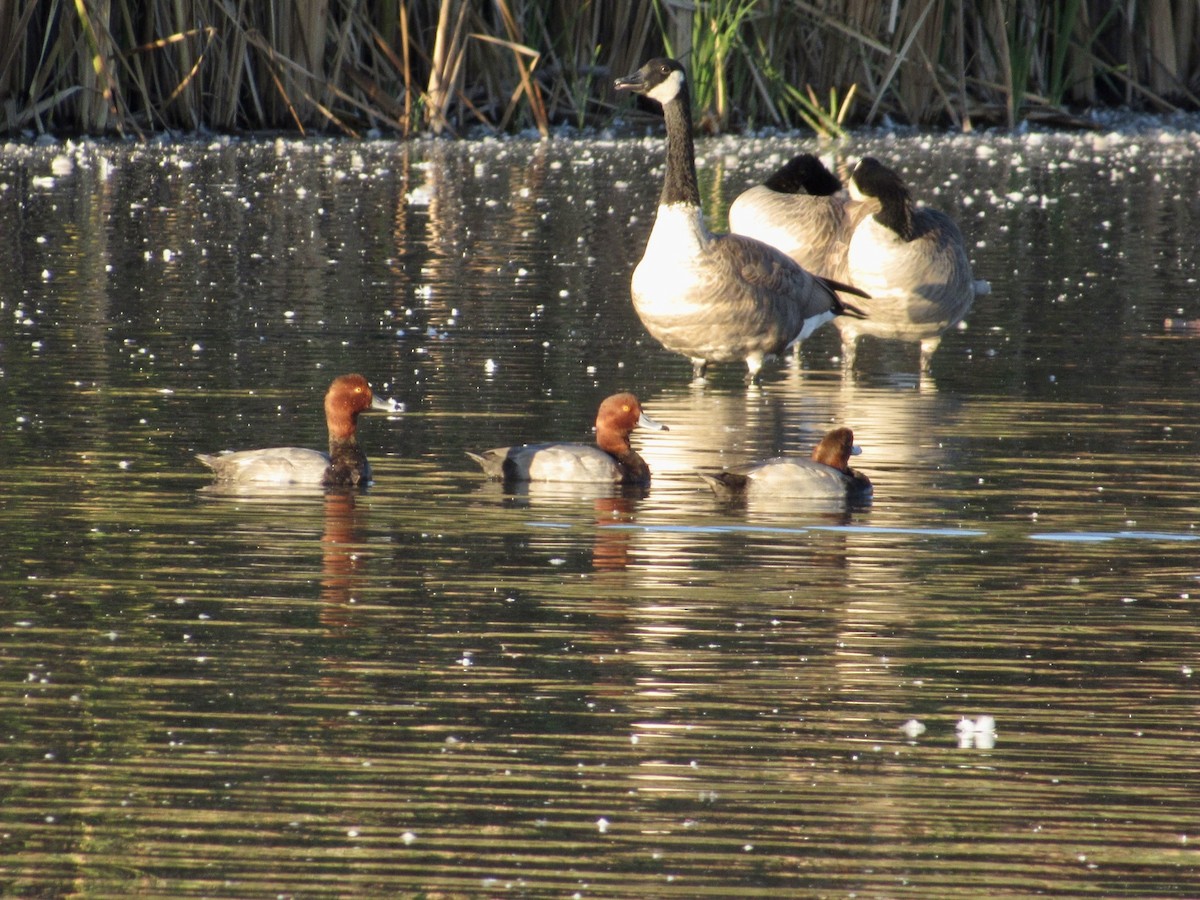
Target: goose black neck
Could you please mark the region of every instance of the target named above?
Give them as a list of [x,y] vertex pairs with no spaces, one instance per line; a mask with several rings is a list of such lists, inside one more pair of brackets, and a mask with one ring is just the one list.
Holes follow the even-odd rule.
[[881,211],[875,215],[877,221],[897,234],[904,241],[910,241],[913,237],[912,204],[909,194],[902,186],[898,186],[880,193],[878,199],[881,205]]
[[666,172],[659,205],[667,205],[684,203],[700,207],[700,198],[696,171],[689,92],[684,87],[664,108],[667,140]]

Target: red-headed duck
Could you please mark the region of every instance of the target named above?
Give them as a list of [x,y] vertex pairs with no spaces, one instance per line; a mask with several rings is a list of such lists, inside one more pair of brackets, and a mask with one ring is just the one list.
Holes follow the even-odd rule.
[[542,443],[491,449],[479,454],[468,452],[490,478],[512,481],[533,481],[590,483],[649,484],[650,471],[646,463],[631,447],[629,437],[635,426],[664,431],[668,429],[644,413],[638,400],[632,393],[624,392],[609,396],[600,405],[595,424],[596,442],[595,446],[575,443]]
[[850,209],[851,227],[844,264],[838,273],[866,291],[870,298],[861,304],[868,317],[858,322],[837,321],[841,334],[844,366],[853,367],[858,339],[863,335],[919,342],[921,371],[926,371],[944,333],[966,318],[976,296],[991,290],[986,281],[975,281],[960,229],[950,217],[937,210],[916,205],[900,175],[871,157],[860,160],[852,171],[849,190],[855,206]]
[[361,374],[347,374],[334,379],[325,395],[324,404],[329,437],[329,453],[294,446],[196,455],[198,460],[212,469],[219,484],[254,484],[269,485],[306,484],[330,487],[367,485],[371,478],[371,468],[357,441],[357,421],[359,414],[367,411],[398,412],[402,407],[394,401],[375,397],[366,379]]
[[731,231],[777,247],[805,269],[819,276],[837,278],[845,276],[835,270],[838,248],[846,236],[846,198],[841,181],[815,155],[806,153],[795,156],[762,183],[751,187],[739,194],[729,208],[728,217]]
[[666,171],[655,222],[643,256],[632,275],[631,290],[633,305],[647,331],[667,349],[690,358],[695,379],[703,380],[709,363],[745,361],[749,381],[757,383],[765,356],[778,355],[836,316],[862,314],[836,294],[836,289],[856,293],[857,289],[827,281],[807,271],[775,247],[738,234],[712,234],[705,225],[696,175],[689,92],[683,67],[675,60],[657,57],[636,72],[615,81],[616,90],[630,90],[659,102],[663,106],[666,129]]
[[852,429],[840,427],[829,431],[813,451],[810,460],[780,457],[731,468],[714,475],[699,473],[718,495],[724,497],[756,496],[864,500],[872,496],[873,486],[866,475],[849,467],[850,456],[862,452],[855,446]]

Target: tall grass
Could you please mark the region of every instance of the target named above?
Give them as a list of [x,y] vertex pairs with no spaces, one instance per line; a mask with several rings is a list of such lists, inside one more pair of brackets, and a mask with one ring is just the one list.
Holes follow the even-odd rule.
[[920,125],[1013,124],[1091,106],[1121,103],[1156,110],[1200,107],[1200,5],[1194,0],[1149,0],[1118,4],[1103,0],[541,0],[0,0],[0,133],[42,132],[143,135],[160,130],[282,130],[360,135],[373,128],[399,134],[537,131],[544,135],[559,125],[591,126],[609,123],[619,110],[610,82],[655,54],[684,56],[692,72],[698,120],[713,131],[759,126],[812,127],[832,133],[849,124],[890,120]]

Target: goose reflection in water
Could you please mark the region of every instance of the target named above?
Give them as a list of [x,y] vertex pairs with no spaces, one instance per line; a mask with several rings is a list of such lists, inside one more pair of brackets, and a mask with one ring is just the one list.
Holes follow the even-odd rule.
[[[732,453],[755,452],[764,438],[773,441],[787,426],[790,411],[773,397],[765,397],[759,392],[736,394],[696,391],[681,387],[655,396],[652,401],[657,416],[672,423],[672,431],[649,434],[642,448],[642,454],[654,472],[656,488],[683,486],[692,490],[696,487],[694,473],[697,468],[720,468]],[[693,516],[694,510],[685,505],[677,511],[678,515]],[[662,513],[670,515],[672,510],[666,509]]]
[[[714,496],[695,478],[695,472],[720,470],[780,454],[805,456],[831,426],[852,422],[857,442],[864,448],[863,463],[876,487],[871,522],[902,527],[925,524],[904,518],[907,505],[938,495],[941,484],[968,477],[959,471],[953,440],[962,417],[962,400],[927,383],[918,389],[915,383],[870,385],[869,380],[811,378],[799,375],[768,385],[758,397],[752,394],[724,395],[681,389],[654,396],[654,409],[674,424],[671,433],[655,434],[642,451],[657,475],[652,500],[657,518],[698,523],[713,513]],[[840,503],[827,508],[766,496],[726,513],[737,512],[768,524],[797,525],[797,516],[822,512],[838,517]],[[681,492],[670,507],[658,503],[667,489]]]

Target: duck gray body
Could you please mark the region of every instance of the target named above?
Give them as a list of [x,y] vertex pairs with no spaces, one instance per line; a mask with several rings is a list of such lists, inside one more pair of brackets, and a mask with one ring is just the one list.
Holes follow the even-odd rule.
[[730,468],[715,474],[698,473],[717,495],[725,498],[756,497],[771,499],[783,497],[830,500],[866,500],[872,496],[873,487],[869,477],[849,467],[849,458],[861,451],[854,444],[853,432],[850,428],[840,427],[829,431],[813,450],[810,460],[782,456]]
[[561,442],[552,442],[495,448],[478,453],[468,451],[468,456],[477,462],[488,477],[509,482],[611,483],[644,485],[650,482],[650,469],[642,457],[631,448],[629,437],[637,426],[661,431],[669,429],[644,413],[636,396],[626,391],[605,398],[598,409],[595,426],[596,445]]
[[865,498],[871,495],[871,483],[854,470],[844,471],[810,460],[785,457],[776,457],[749,464],[730,468],[716,475],[700,474],[718,495],[729,497],[739,496],[784,497],[840,500]]
[[638,468],[623,465],[621,461],[598,447],[574,443],[561,442],[524,445],[491,449],[478,454],[468,451],[468,455],[478,463],[488,477],[498,480],[515,481],[590,483],[643,483],[649,480],[648,470],[644,475]]
[[[285,447],[266,450],[226,451],[215,454],[197,454],[197,459],[212,470],[218,482],[254,483],[282,485],[289,484],[318,484],[325,480],[331,461],[330,455],[324,452],[301,447]],[[360,480],[369,482],[371,477],[369,463],[364,465]]]

